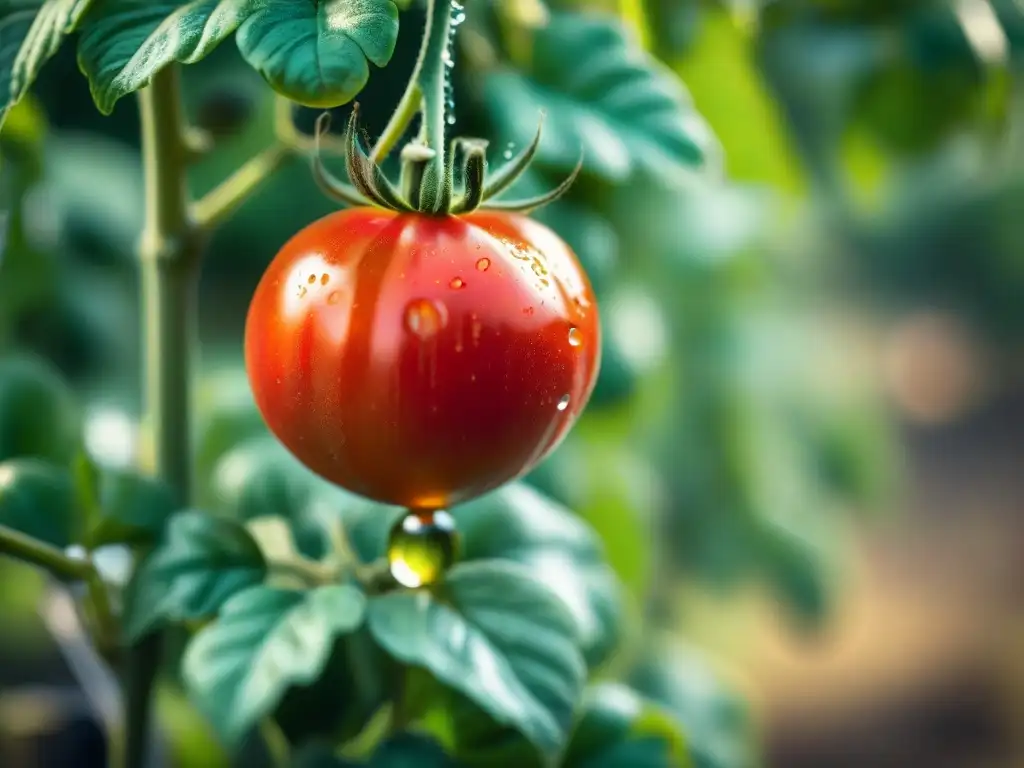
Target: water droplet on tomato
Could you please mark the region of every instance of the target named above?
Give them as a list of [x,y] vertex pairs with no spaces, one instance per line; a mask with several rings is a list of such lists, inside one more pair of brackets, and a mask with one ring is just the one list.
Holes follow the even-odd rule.
[[574,347],[580,347],[583,343],[583,336],[580,330],[575,327],[570,327],[568,335],[569,344]]
[[491,264],[490,259],[485,257],[479,259],[476,263],[477,270],[482,272],[488,270]]
[[450,281],[449,286],[453,289],[460,289],[465,286],[465,282],[459,277],[455,277]]
[[327,299],[329,304],[333,305],[338,303],[341,299],[341,295],[340,291],[335,290],[329,294]]
[[410,511],[393,526],[389,536],[387,554],[391,574],[399,584],[408,588],[415,588],[437,584],[458,558],[461,545],[461,538],[454,519],[446,510],[430,511]]
[[444,306],[438,302],[425,299],[417,299],[412,301],[407,305],[405,313],[405,323],[408,330],[414,335],[422,339],[428,339],[437,334],[445,325],[447,321],[447,312]]
[[557,405],[557,411],[565,411],[568,407],[570,403],[571,398],[569,394],[564,394],[560,399]]

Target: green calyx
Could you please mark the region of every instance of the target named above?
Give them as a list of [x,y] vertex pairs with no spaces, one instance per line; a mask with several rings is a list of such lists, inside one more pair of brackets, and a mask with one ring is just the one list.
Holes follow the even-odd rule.
[[[395,185],[366,151],[358,129],[358,105],[354,105],[344,137],[346,171],[349,179],[348,184],[335,176],[323,165],[320,149],[321,139],[329,131],[330,113],[323,113],[317,121],[312,166],[314,179],[325,194],[346,205],[376,207],[397,212],[444,216],[470,213],[476,210],[495,210],[528,213],[558,199],[572,186],[582,167],[582,159],[564,181],[548,192],[531,198],[507,201],[494,199],[509,189],[529,167],[540,144],[543,120],[530,144],[492,173],[488,173],[486,155],[488,142],[482,139],[458,137],[451,141],[440,179],[429,171],[437,162],[437,151],[418,139],[407,144],[401,151],[402,169],[400,183]],[[455,164],[461,162],[461,185],[456,184]]]
[[[568,178],[550,192],[526,200],[494,201],[523,175],[538,151],[541,137],[541,125],[530,145],[489,176],[487,172],[486,140],[458,137],[446,142],[446,125],[450,125],[450,100],[446,93],[453,60],[451,48],[457,26],[465,20],[464,7],[455,0],[426,0],[426,25],[419,56],[405,92],[381,137],[369,153],[364,148],[358,128],[358,105],[354,105],[344,140],[348,184],[330,175],[320,159],[320,143],[329,126],[329,115],[323,114],[317,123],[315,150],[312,164],[314,177],[323,191],[334,199],[348,205],[373,206],[398,212],[443,216],[464,214],[481,209],[529,212],[557,199],[569,189],[581,169],[582,159]],[[418,136],[403,148],[401,179],[397,186],[388,179],[379,165],[418,113],[422,117]],[[456,162],[461,163],[461,183],[456,183]]]

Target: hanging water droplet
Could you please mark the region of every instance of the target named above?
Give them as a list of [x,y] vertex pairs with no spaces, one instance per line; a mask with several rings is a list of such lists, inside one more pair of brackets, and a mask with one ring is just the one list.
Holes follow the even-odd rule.
[[395,524],[390,532],[387,553],[391,574],[403,587],[414,588],[435,584],[441,580],[446,572],[458,558],[462,540],[454,519],[446,510],[430,511],[410,511]]
[[568,334],[568,340],[570,345],[574,347],[580,347],[583,343],[583,336],[580,330],[575,327],[570,327]]
[[569,394],[564,394],[560,399],[557,405],[557,411],[565,411],[568,407],[570,403],[571,398]]
[[476,263],[476,270],[483,272],[488,270],[491,263],[489,258],[484,257],[479,259]]
[[456,118],[454,114],[449,113],[446,118],[446,121],[448,125],[454,125],[456,122]]
[[443,304],[427,299],[417,299],[412,301],[407,305],[405,313],[405,323],[408,330],[414,335],[424,340],[431,338],[439,332],[447,323],[447,311]]
[[455,289],[460,289],[464,287],[465,283],[463,279],[459,277],[453,277],[449,284],[450,288]]

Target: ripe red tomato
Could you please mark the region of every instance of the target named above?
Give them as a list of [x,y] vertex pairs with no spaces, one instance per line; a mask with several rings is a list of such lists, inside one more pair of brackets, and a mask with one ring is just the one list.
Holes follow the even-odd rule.
[[487,492],[529,471],[562,440],[588,400],[596,379],[601,351],[598,311],[592,289],[574,254],[552,230],[520,214],[489,212],[440,217],[357,208],[331,214],[297,233],[278,253],[258,285],[248,313],[245,340],[246,365],[255,400],[268,426],[287,448],[316,473],[351,491],[378,501],[419,509],[442,508]]

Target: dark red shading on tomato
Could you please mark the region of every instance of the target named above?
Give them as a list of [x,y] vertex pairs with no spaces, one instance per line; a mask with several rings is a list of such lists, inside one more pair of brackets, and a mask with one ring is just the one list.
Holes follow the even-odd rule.
[[552,230],[520,214],[480,212],[460,217],[436,217],[352,208],[328,216],[303,229],[285,245],[268,268],[255,293],[248,313],[245,342],[246,366],[256,402],[271,431],[310,469],[348,490],[379,501],[415,508],[440,508],[480,495],[529,471],[561,441],[585,405],[596,380],[601,348],[598,311],[591,287],[574,254]]

